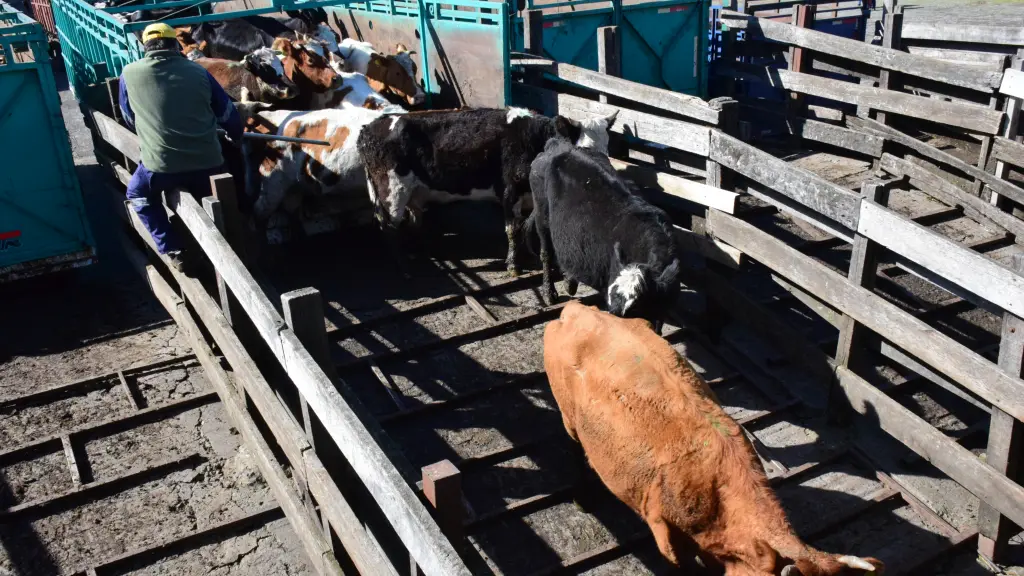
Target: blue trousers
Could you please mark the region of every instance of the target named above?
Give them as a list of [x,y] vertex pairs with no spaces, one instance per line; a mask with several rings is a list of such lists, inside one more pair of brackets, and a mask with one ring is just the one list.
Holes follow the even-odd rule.
[[228,171],[224,165],[210,169],[169,174],[152,172],[140,162],[129,183],[126,195],[133,209],[153,238],[159,253],[164,254],[184,248],[181,240],[173,230],[163,206],[162,193],[179,187],[187,189],[193,196],[200,198],[212,194],[209,177]]

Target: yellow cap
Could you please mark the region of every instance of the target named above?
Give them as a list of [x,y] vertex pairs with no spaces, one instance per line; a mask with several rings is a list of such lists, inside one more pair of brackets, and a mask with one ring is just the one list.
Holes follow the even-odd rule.
[[144,30],[142,36],[143,42],[147,42],[151,40],[162,38],[171,39],[175,39],[176,35],[175,30],[169,25],[162,23],[155,23],[147,26]]

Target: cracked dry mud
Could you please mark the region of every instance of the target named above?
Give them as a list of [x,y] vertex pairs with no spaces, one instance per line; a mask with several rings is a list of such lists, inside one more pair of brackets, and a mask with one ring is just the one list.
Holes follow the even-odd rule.
[[[218,402],[214,401],[141,426],[86,440],[78,458],[87,460],[94,481],[104,481],[166,462],[181,462],[166,473],[74,507],[65,507],[0,525],[0,575],[45,576],[74,573],[123,554],[150,547],[267,509],[276,504],[254,461]],[[100,256],[99,263],[81,270],[0,286],[0,319],[14,330],[0,330],[0,402],[54,386],[189,354],[186,340],[125,259],[115,233],[120,224],[109,209],[107,185],[91,151],[92,144],[72,95],[62,92],[63,111],[74,148],[77,169]],[[280,515],[204,542],[188,550],[119,572],[123,574],[249,576],[310,574],[303,548],[287,520]],[[132,409],[116,378],[107,387],[39,406],[0,413],[0,451],[130,413]],[[52,497],[75,488],[62,449],[0,468],[0,508]],[[195,361],[129,377],[143,408],[156,407],[212,390]]]

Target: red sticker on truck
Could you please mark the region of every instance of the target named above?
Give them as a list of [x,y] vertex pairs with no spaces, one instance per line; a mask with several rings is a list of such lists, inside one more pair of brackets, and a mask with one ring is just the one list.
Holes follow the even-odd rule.
[[0,232],[0,251],[4,251],[10,248],[17,248],[21,246],[21,240],[20,242],[21,230],[13,230],[15,231]]

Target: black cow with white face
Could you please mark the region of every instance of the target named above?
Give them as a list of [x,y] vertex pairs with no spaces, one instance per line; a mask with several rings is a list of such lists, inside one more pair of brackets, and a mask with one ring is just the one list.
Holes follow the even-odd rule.
[[642,318],[653,321],[657,330],[679,295],[679,264],[671,220],[665,212],[651,205],[634,193],[618,175],[605,155],[558,140],[551,140],[532,164],[530,179],[534,210],[527,223],[527,231],[536,231],[539,237],[544,279],[544,296],[549,304],[555,299],[555,288],[551,276],[551,261],[553,256],[567,281],[570,293],[575,293],[576,282],[582,282],[604,294],[606,310],[618,316]]
[[522,108],[506,109],[465,109],[454,111],[433,111],[401,115],[385,115],[366,126],[359,134],[357,146],[365,165],[370,193],[380,222],[387,227],[395,229],[409,216],[414,220],[430,204],[466,200],[489,200],[501,202],[505,217],[505,227],[509,244],[507,267],[512,274],[518,274],[517,254],[520,228],[532,205],[529,187],[530,164],[552,138],[592,148],[607,155],[608,131],[616,115],[579,122],[560,116],[552,118],[534,114]]

